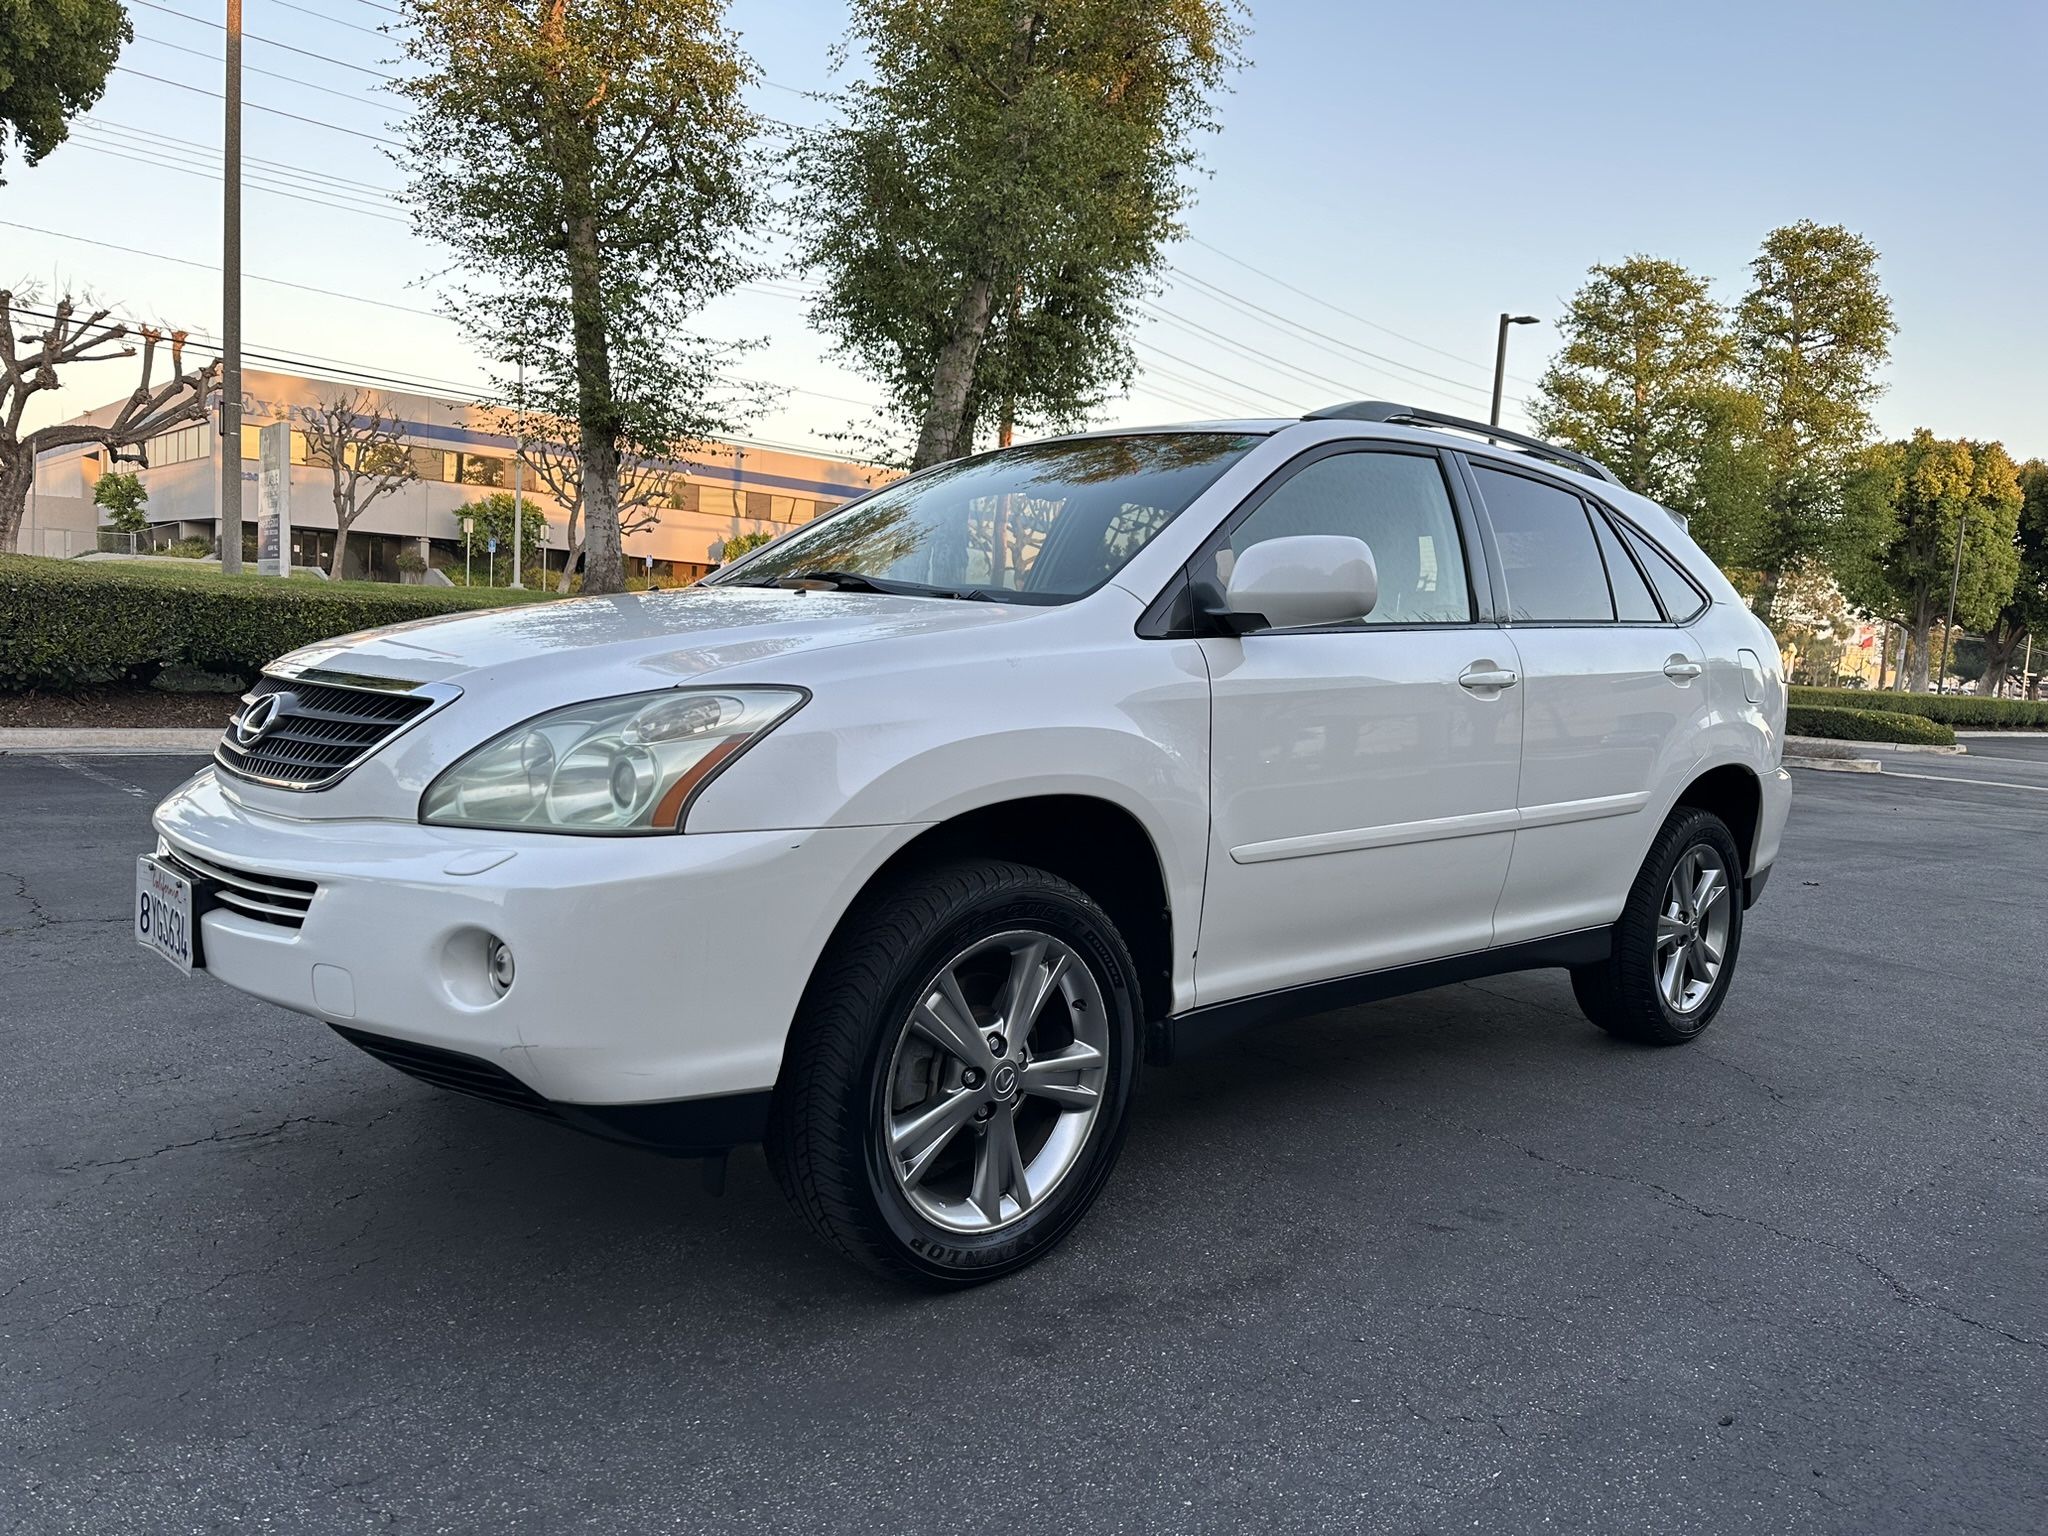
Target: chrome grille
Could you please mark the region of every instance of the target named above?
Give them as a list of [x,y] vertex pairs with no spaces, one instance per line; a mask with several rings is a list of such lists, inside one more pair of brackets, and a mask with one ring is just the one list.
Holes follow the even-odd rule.
[[222,905],[256,919],[292,929],[300,928],[318,888],[315,882],[234,868],[160,840],[159,856],[188,876],[213,883],[215,899]]
[[247,695],[216,750],[215,760],[231,773],[278,788],[312,790],[330,785],[380,747],[390,737],[434,707],[435,700],[398,683],[386,687],[346,685],[266,674]]

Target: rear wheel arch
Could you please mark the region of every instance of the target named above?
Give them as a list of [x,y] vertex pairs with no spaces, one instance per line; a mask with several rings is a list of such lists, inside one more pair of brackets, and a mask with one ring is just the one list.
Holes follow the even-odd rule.
[[1763,793],[1760,779],[1750,767],[1737,763],[1725,763],[1697,774],[1673,803],[1673,807],[1692,806],[1714,814],[1727,826],[1743,859],[1742,876],[1753,874],[1758,839],[1761,829]]

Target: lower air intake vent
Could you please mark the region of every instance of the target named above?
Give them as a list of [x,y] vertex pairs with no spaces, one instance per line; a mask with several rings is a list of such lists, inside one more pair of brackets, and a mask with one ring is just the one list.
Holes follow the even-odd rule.
[[301,928],[318,888],[315,882],[237,869],[165,843],[160,845],[159,856],[193,878],[213,882],[216,900],[228,909],[256,919],[295,930]]
[[379,1060],[415,1078],[441,1088],[553,1117],[553,1106],[528,1086],[488,1060],[380,1034],[331,1025],[344,1039]]

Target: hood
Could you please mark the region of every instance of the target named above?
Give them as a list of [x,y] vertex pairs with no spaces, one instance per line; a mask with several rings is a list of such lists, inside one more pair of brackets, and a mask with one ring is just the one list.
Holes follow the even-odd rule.
[[412,621],[302,648],[272,664],[281,672],[320,670],[418,682],[494,681],[569,685],[585,675],[604,675],[606,692],[629,691],[638,673],[652,689],[731,668],[871,641],[926,634],[950,634],[1014,621],[1043,610],[1001,603],[838,592],[698,586],[670,591],[578,598]]

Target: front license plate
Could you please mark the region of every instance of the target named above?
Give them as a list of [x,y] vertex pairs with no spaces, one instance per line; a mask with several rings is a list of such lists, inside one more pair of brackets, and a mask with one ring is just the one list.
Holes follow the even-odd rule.
[[154,857],[138,856],[136,867],[136,897],[133,916],[135,939],[188,975],[202,966],[196,922],[197,910],[192,882]]

